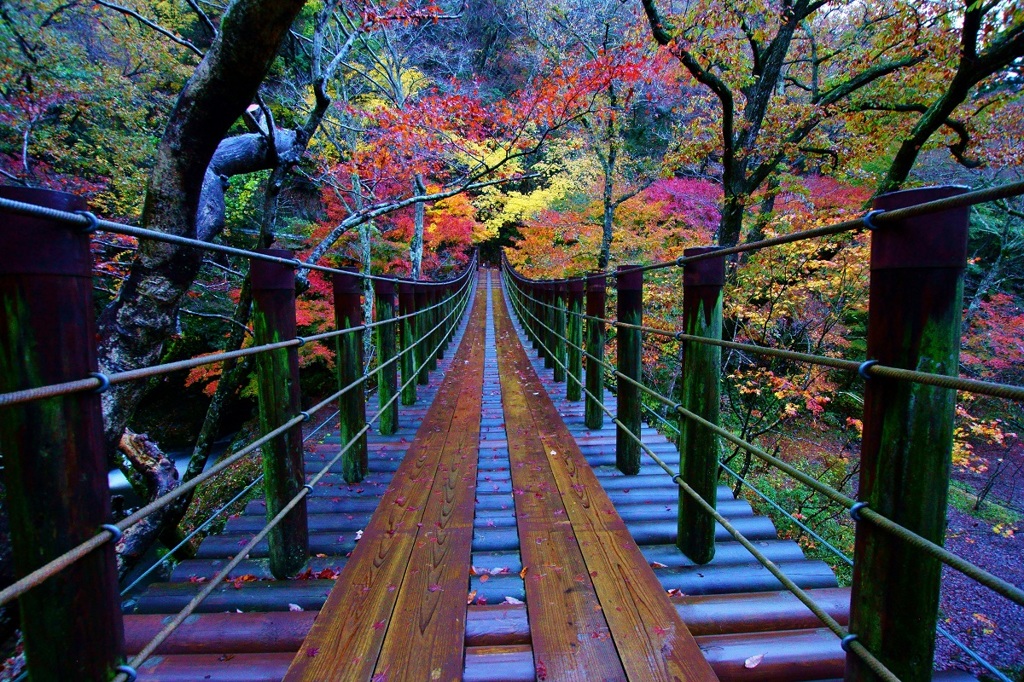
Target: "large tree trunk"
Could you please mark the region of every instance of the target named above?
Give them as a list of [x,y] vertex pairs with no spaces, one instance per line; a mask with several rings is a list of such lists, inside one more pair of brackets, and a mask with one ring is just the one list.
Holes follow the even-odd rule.
[[[206,172],[226,132],[252,101],[282,41],[305,0],[236,0],[223,17],[218,37],[179,96],[162,139],[148,186],[142,221],[146,227],[181,236],[198,237],[196,226],[203,186],[216,193]],[[174,334],[181,300],[192,284],[203,258],[197,249],[142,240],[129,275],[116,298],[99,317],[100,363],[103,372],[114,372],[153,365],[160,360],[165,340]],[[103,397],[106,439],[112,453],[145,389],[144,381],[114,385]]]

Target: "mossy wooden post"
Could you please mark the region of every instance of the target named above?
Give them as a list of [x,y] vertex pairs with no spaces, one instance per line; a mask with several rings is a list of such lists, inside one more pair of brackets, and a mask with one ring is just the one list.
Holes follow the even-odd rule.
[[[867,356],[883,365],[951,376],[957,376],[969,209],[961,208],[885,224],[872,233]],[[944,542],[956,396],[954,390],[874,376],[866,380],[859,496],[872,510],[940,545]],[[850,631],[901,680],[912,682],[931,680],[942,563],[889,532],[863,520],[857,523],[851,605]],[[967,190],[956,187],[934,187],[893,193],[876,198],[875,209],[889,210],[961,194]],[[857,682],[878,679],[855,654],[846,658],[846,681]]]
[[[626,429],[639,437],[641,430],[641,400],[639,388],[620,377],[617,382],[617,419],[623,425],[616,428],[616,462],[618,470],[627,475],[639,474],[641,455],[641,445],[631,436],[626,433]],[[617,322],[633,325],[642,325],[643,291],[643,274],[638,265],[620,265],[617,269]],[[641,380],[642,337],[640,330],[620,328],[616,331],[617,345],[617,371],[636,382]]]
[[396,362],[392,362],[396,354],[396,331],[394,322],[388,322],[395,317],[395,301],[396,289],[395,282],[390,280],[375,280],[374,284],[376,319],[377,323],[375,339],[377,351],[378,366],[382,368],[378,374],[377,383],[378,402],[381,412],[378,421],[378,430],[382,435],[394,434],[398,426],[398,402],[392,400],[398,389],[398,367]]
[[417,327],[417,340],[421,341],[416,347],[417,366],[418,376],[417,384],[427,385],[429,381],[429,356],[431,321],[431,312],[424,312],[429,306],[430,295],[427,286],[423,284],[415,284],[414,289],[417,315],[416,319]]
[[544,321],[544,308],[543,303],[544,295],[542,283],[534,282],[529,283],[531,292],[533,312],[531,318],[535,336],[534,345],[538,358],[544,358],[544,348],[545,334],[542,324]]
[[417,339],[417,320],[413,315],[416,309],[414,289],[414,284],[407,282],[400,282],[398,286],[399,308],[399,314],[402,318],[399,328],[401,348],[403,353],[400,361],[402,388],[401,404],[408,406],[415,404],[417,397],[417,381],[409,381],[417,372],[417,354],[413,347]]
[[[720,256],[683,264],[683,331],[689,335],[718,340],[722,338],[722,290],[725,280],[725,258]],[[681,406],[715,424],[719,422],[721,367],[721,347],[684,340],[681,344],[682,366],[679,396]],[[680,457],[679,475],[712,507],[716,507],[719,452],[718,436],[707,428],[682,417],[678,442]],[[715,552],[715,519],[680,488],[679,498],[677,545],[684,554],[697,564],[710,562]],[[715,246],[685,249],[684,258],[715,250]]]
[[[290,340],[296,338],[295,295],[295,272],[292,266],[252,258],[250,268],[253,296],[253,321],[254,341],[259,345]],[[300,413],[298,348],[292,347],[257,354],[256,359],[260,421],[263,434],[275,429]],[[286,432],[265,443],[262,452],[267,519],[275,517],[302,488],[305,483],[301,424],[297,424]],[[308,558],[307,501],[303,499],[268,535],[270,567],[275,577],[282,579],[295,574],[304,566]],[[294,258],[291,251],[280,249],[260,249],[261,253],[288,259]]]
[[544,356],[544,365],[547,370],[556,367],[554,362],[556,345],[555,334],[555,312],[554,308],[556,301],[556,284],[551,282],[544,282],[542,286],[543,313],[541,317],[544,324],[542,328]]
[[566,381],[566,365],[567,361],[566,350],[566,336],[567,328],[566,311],[568,292],[567,284],[564,282],[552,283],[553,290],[552,327],[554,366],[553,379],[557,382]]
[[457,287],[453,284],[445,284],[441,289],[441,295],[443,303],[441,310],[441,318],[444,322],[441,331],[441,337],[442,339],[439,357],[443,357],[447,350],[451,337],[447,332],[454,326],[457,321],[457,316],[448,317],[452,314],[454,307],[454,300],[452,296]]
[[427,290],[428,299],[427,297],[428,306],[432,308],[428,316],[430,329],[429,340],[427,344],[428,368],[429,371],[436,371],[440,354],[440,344],[441,332],[438,326],[442,319],[439,306],[440,300],[440,291],[438,286],[429,286]]
[[[586,326],[586,341],[585,382],[587,393],[585,400],[585,425],[591,429],[599,429],[603,427],[605,413],[603,409],[604,393],[604,369],[598,362],[604,362],[606,338],[606,323],[588,318]],[[586,313],[588,317],[603,319],[606,313],[606,278],[603,273],[595,272],[588,275],[586,281]]]
[[[342,472],[344,480],[349,483],[361,482],[366,476],[368,469],[367,440],[366,432],[355,438],[366,424],[365,385],[360,383],[339,396],[339,436],[342,446],[357,438],[342,458]],[[336,325],[339,330],[362,326],[363,322],[361,299],[362,285],[355,268],[343,268],[346,272],[334,274],[333,282]],[[339,390],[364,377],[362,332],[351,332],[337,337],[337,351],[336,362]]]
[[[20,578],[96,535],[101,524],[111,523],[106,454],[99,393],[87,391],[0,408],[0,448],[3,458],[15,576]],[[86,378],[97,369],[92,287],[92,262],[89,237],[80,227],[0,212],[0,380],[0,393]],[[109,680],[115,667],[123,662],[124,641],[113,542],[109,542],[19,598],[21,625],[31,680]],[[1,187],[0,197],[66,211],[86,210],[85,200],[71,194],[35,189]]]
[[578,401],[582,398],[582,359],[583,335],[583,323],[582,319],[584,294],[584,280],[577,278],[568,282],[567,301],[567,334],[568,338],[567,359],[568,371],[566,393],[567,400]]

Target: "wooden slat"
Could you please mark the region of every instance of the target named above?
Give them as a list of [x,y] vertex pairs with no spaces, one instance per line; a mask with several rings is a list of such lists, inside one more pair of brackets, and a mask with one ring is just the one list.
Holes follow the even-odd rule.
[[[591,583],[589,589],[595,590],[625,673],[632,680],[717,680],[714,673],[631,536],[548,396],[515,334],[503,298],[495,301],[495,319],[503,377],[515,377],[515,383],[503,381],[503,399],[508,385],[510,397],[521,396],[529,414],[516,411],[511,414],[506,403],[506,428],[509,434],[510,452],[515,453],[514,435],[526,430],[525,423],[531,423],[534,435],[533,452],[541,456],[531,462],[534,468],[546,467],[554,481],[578,542],[575,550],[582,553]],[[543,654],[530,614],[535,660],[542,660]],[[528,564],[526,543],[522,542],[524,566]],[[513,456],[513,482],[522,468],[518,469]],[[527,579],[527,604],[532,603]],[[514,423],[525,426],[509,429]],[[520,496],[516,496],[517,515]],[[600,673],[590,679],[601,679]]]
[[[412,567],[413,552],[419,542],[430,543],[437,528],[424,514],[433,497],[443,498],[443,491],[432,486],[446,452],[449,458],[461,456],[462,434],[452,430],[453,420],[463,399],[473,393],[463,389],[462,382],[473,372],[468,362],[474,350],[482,345],[484,306],[483,297],[477,295],[470,324],[452,366],[427,413],[406,456],[314,625],[288,670],[285,680],[367,680],[372,677],[407,573]],[[461,624],[444,623],[444,627],[459,629],[457,656],[461,660],[465,618],[465,592],[460,592],[458,597],[463,609]],[[455,448],[446,451],[450,439]],[[479,401],[480,393],[477,389],[475,399]]]

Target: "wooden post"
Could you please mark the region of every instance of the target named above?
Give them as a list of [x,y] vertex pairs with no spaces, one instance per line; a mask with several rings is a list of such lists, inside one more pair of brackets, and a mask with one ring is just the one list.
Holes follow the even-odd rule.
[[392,361],[396,354],[396,337],[395,322],[387,322],[395,316],[395,301],[396,289],[395,282],[390,280],[374,280],[376,320],[381,325],[376,328],[376,341],[378,366],[382,368],[377,377],[378,391],[378,404],[382,411],[378,420],[378,429],[381,434],[388,435],[395,433],[398,425],[398,408],[397,401],[391,401],[398,389],[398,364]]
[[581,316],[583,312],[584,280],[576,278],[568,282],[568,317],[567,321],[568,339],[568,371],[566,393],[567,400],[578,401],[582,398],[582,359],[583,335],[583,322]]
[[530,330],[534,349],[538,352],[538,357],[542,357],[541,329],[540,324],[542,312],[542,306],[540,305],[541,295],[541,285],[536,283],[528,282],[522,282],[530,298],[527,307],[531,314],[528,317],[527,325]]
[[431,320],[431,312],[424,312],[429,306],[429,293],[425,284],[414,284],[416,311],[421,314],[416,316],[417,330],[417,339],[422,341],[416,347],[418,378],[417,383],[426,386],[429,382],[429,355]]
[[554,381],[561,382],[566,380],[566,322],[567,286],[565,282],[552,283],[552,313],[553,369]]
[[[605,358],[606,324],[592,319],[587,321],[586,330],[586,341],[587,357],[585,367],[586,375],[585,380],[587,392],[585,399],[585,425],[591,429],[599,429],[603,427],[605,413],[603,409],[604,393],[604,368],[597,363]],[[606,312],[606,278],[603,273],[595,272],[588,275],[586,282],[586,314],[590,317],[604,319]],[[591,359],[596,357],[598,361]]]
[[[111,523],[106,454],[100,398],[96,392],[83,392],[0,408],[0,437],[16,577],[22,577],[97,534],[101,524]],[[85,378],[97,370],[90,238],[78,227],[37,218],[0,213],[0,383],[1,393]],[[19,598],[21,622],[28,665],[33,680],[109,679],[123,659],[124,642],[113,542],[107,543]],[[86,210],[85,200],[67,193],[2,186],[0,197],[66,211]]]
[[[617,320],[623,324],[642,325],[642,296],[643,274],[638,265],[620,265],[617,269]],[[617,328],[618,371],[638,383],[641,379],[642,336],[639,330]],[[639,389],[620,377],[617,382],[617,418],[626,429],[639,436],[641,429],[641,399]],[[639,443],[625,432],[622,426],[616,426],[616,459],[617,467],[623,474],[632,475],[640,472],[641,450]]]
[[541,316],[544,326],[542,327],[543,341],[542,345],[543,349],[544,365],[545,369],[552,369],[555,365],[554,361],[555,353],[555,336],[554,332],[555,320],[555,315],[553,307],[555,303],[555,283],[546,282],[541,285],[542,289],[542,299],[543,303]]
[[431,286],[427,288],[427,303],[432,309],[428,316],[428,323],[431,330],[427,344],[428,368],[429,371],[436,371],[440,354],[439,341],[441,333],[437,326],[441,320],[441,316],[437,305],[440,301],[438,286]]
[[[441,289],[441,294],[443,302],[441,309],[441,320],[447,319],[454,309],[454,302],[452,297],[457,288],[456,284],[446,284]],[[439,357],[443,357],[451,340],[451,336],[447,334],[448,330],[456,324],[457,318],[447,320],[442,328],[441,334],[442,340]]]
[[[335,273],[333,279],[336,325],[339,330],[361,326],[363,322],[361,300],[361,283],[355,268],[343,268],[346,273]],[[336,361],[339,389],[348,386],[363,377],[363,348],[361,331],[338,336]],[[339,397],[339,437],[342,447],[356,436],[366,424],[365,385],[359,384]],[[367,437],[364,432],[342,458],[342,471],[345,482],[352,483],[363,481],[368,471]]]
[[416,310],[414,290],[414,284],[406,282],[400,282],[398,286],[399,308],[399,315],[407,318],[402,320],[399,329],[401,346],[403,353],[400,363],[401,368],[402,392],[401,404],[408,406],[415,404],[417,397],[417,382],[408,380],[417,373],[417,355],[415,349],[409,352],[404,352],[415,344],[417,337],[416,317],[405,317],[412,315]]
[[[867,357],[884,365],[957,377],[969,209],[959,208],[884,225],[872,233]],[[944,541],[956,394],[954,390],[874,376],[866,381],[859,498],[876,512],[941,546]],[[855,547],[850,631],[902,681],[913,682],[931,680],[942,563],[905,541],[865,520],[858,523]],[[893,193],[876,198],[875,208],[889,210],[961,194],[965,188],[935,187]],[[846,680],[852,682],[878,679],[855,654],[846,659]]]
[[534,323],[536,339],[534,344],[537,351],[537,357],[543,359],[544,357],[544,343],[546,339],[545,332],[542,324],[546,318],[544,316],[545,308],[543,304],[544,300],[544,285],[541,283],[533,283],[532,286],[534,293]]
[[[295,275],[293,266],[253,259],[249,265],[253,296],[253,318],[254,340],[259,345],[290,340],[296,338],[295,295]],[[299,414],[301,407],[299,386],[298,348],[293,347],[260,353],[256,357],[259,408],[262,433],[269,432]],[[268,520],[277,515],[303,487],[305,481],[301,424],[297,424],[284,433],[262,445],[266,512]],[[282,579],[295,574],[304,566],[308,557],[307,501],[303,499],[269,534],[270,568],[275,577]],[[260,249],[260,253],[290,259],[294,257],[291,251],[280,249]]]
[[[686,334],[717,340],[722,338],[722,290],[725,280],[725,257],[715,257],[684,264],[683,277],[683,330]],[[720,403],[721,347],[684,340],[681,345],[681,366],[680,405],[711,422],[718,425]],[[716,507],[719,454],[718,436],[705,427],[690,420],[682,418],[678,443],[680,455],[679,475],[712,507]],[[680,488],[679,496],[677,547],[697,564],[710,562],[715,552],[715,519]],[[716,246],[686,249],[683,256],[691,256],[716,250]]]

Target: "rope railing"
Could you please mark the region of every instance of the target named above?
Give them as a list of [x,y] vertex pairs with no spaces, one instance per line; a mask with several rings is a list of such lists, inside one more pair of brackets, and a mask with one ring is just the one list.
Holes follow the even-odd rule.
[[[782,245],[834,235],[861,229],[874,230],[922,216],[1024,195],[1024,180],[994,187],[976,190],[900,208],[871,210],[862,216],[821,227],[728,247],[717,247],[706,252],[640,266],[633,266],[614,272],[605,272],[558,279],[538,279],[529,281],[541,284],[559,282],[586,281],[597,277],[612,278],[631,273],[643,273],[682,266],[704,260],[736,255]],[[523,277],[517,273],[513,273],[513,277]]]
[[[622,265],[616,271],[560,280],[531,280],[519,274],[502,258],[511,302],[546,366],[555,368],[555,381],[566,380],[568,394],[583,383],[580,360],[586,358],[587,377],[585,422],[590,429],[601,426],[594,412],[609,416],[616,425],[616,461],[626,475],[639,470],[629,448],[653,454],[639,442],[640,413],[645,400],[663,405],[679,418],[697,426],[680,437],[679,449],[687,448],[687,467],[697,460],[693,453],[718,452],[717,437],[754,456],[849,511],[868,543],[896,548],[876,551],[874,556],[900,556],[899,552],[917,552],[905,567],[923,571],[920,556],[932,562],[914,589],[938,592],[939,566],[945,564],[1019,605],[1024,605],[1024,591],[941,547],[946,508],[936,512],[932,526],[914,524],[913,530],[900,520],[901,509],[932,506],[932,500],[945,500],[949,464],[932,474],[901,463],[900,471],[913,472],[908,484],[877,477],[878,491],[862,482],[861,493],[873,503],[855,500],[717,425],[719,394],[699,387],[719,384],[722,349],[856,372],[867,381],[866,412],[895,409],[884,397],[889,391],[915,395],[904,409],[920,410],[925,420],[945,419],[932,433],[952,439],[952,390],[1017,400],[1024,398],[1023,387],[956,377],[956,333],[929,327],[913,332],[900,329],[904,309],[915,309],[907,326],[957,318],[960,302],[957,282],[965,265],[967,206],[1024,192],[1024,182],[965,194],[952,187],[882,196],[866,218],[872,231],[872,296],[869,311],[868,356],[879,360],[856,361],[721,339],[721,296],[725,278],[725,255],[856,228],[854,221],[728,249],[711,247],[687,250],[682,258],[652,266]],[[854,605],[851,629],[868,631],[865,642],[843,641],[848,652],[868,643],[875,656],[907,670],[905,661],[915,656],[930,666],[935,633],[946,635],[941,628],[918,633],[914,652],[892,651],[892,639],[862,625],[877,615],[859,612],[867,593],[887,594],[875,603],[879,610],[893,609],[892,622],[919,607],[891,591],[887,565],[860,571],[861,602]],[[665,329],[642,324],[642,273],[676,265],[684,266],[683,329]],[[683,343],[681,401],[665,397],[643,383],[639,357],[645,334]],[[920,466],[933,467],[934,436],[926,437],[915,450],[891,452],[894,443],[915,442],[920,436],[889,433],[869,446],[868,430],[914,422],[896,417],[891,422],[865,417],[865,442],[861,476],[882,466],[880,457],[924,457]],[[681,521],[679,547],[699,564],[713,557],[713,533],[685,528]],[[705,487],[707,478],[696,472],[682,470],[674,476],[693,490],[687,519],[719,520],[709,511],[708,491],[691,486],[687,476],[696,475]],[[918,334],[926,335],[916,342],[942,361],[905,359],[899,343]],[[618,414],[614,417],[594,390],[592,374],[602,392],[606,378],[616,379]],[[891,506],[887,499],[902,487],[912,496],[922,480],[932,486],[920,501]],[[619,289],[615,320],[604,314],[604,285],[613,276]],[[604,360],[605,327],[617,331],[618,368]],[[928,286],[950,294],[932,294],[924,304],[914,298],[920,278],[927,278]],[[587,313],[573,303],[572,287],[583,280],[587,287]],[[587,324],[587,342],[577,331],[575,339],[567,338],[566,318]],[[715,453],[713,459],[700,462],[700,467],[722,468]],[[711,554],[702,554],[699,545],[710,540]],[[934,216],[925,224],[911,219],[926,215]],[[975,656],[964,644],[951,637],[954,644]],[[875,378],[895,380],[891,383],[872,382]],[[926,276],[918,267],[937,271]],[[888,325],[892,331],[871,333]]]
[[44,219],[76,227],[88,233],[100,231],[195,248],[202,250],[331,274],[352,274],[362,279],[400,283],[404,282],[431,287],[442,286],[456,281],[463,275],[458,275],[446,280],[429,281],[353,272],[306,262],[296,258],[284,258],[256,251],[170,234],[156,230],[141,228],[99,218],[87,211],[72,212],[9,199],[0,197],[0,210],[19,215]]
[[[0,197],[0,210],[18,214],[0,225],[8,251],[4,254],[5,298],[12,348],[24,348],[26,371],[6,372],[0,404],[5,422],[3,450],[10,471],[30,471],[31,481],[103,481],[72,500],[59,491],[49,494],[33,488],[12,518],[15,552],[26,551],[25,538],[57,536],[51,551],[36,551],[47,560],[0,592],[0,605],[20,598],[23,609],[49,611],[54,622],[77,623],[80,607],[90,610],[93,630],[116,631],[121,614],[113,562],[114,546],[126,530],[174,504],[259,449],[274,463],[189,533],[187,542],[263,481],[271,519],[249,546],[235,557],[239,561],[257,543],[270,536],[270,567],[276,578],[293,574],[289,564],[309,557],[304,496],[341,460],[346,481],[357,482],[366,475],[366,434],[373,423],[385,434],[397,428],[397,401],[415,403],[415,382],[424,383],[465,313],[476,271],[476,254],[462,273],[442,282],[418,282],[302,263],[280,250],[251,251],[180,238],[100,220],[87,213],[36,206]],[[109,374],[88,373],[95,364],[91,295],[91,262],[88,233],[100,228],[250,258],[254,297],[254,346]],[[100,393],[112,385],[255,355],[262,435],[220,459],[213,466],[114,523],[106,523],[109,506],[99,400],[87,392]],[[334,273],[336,329],[303,337],[296,335],[294,281],[296,267]],[[300,466],[284,463],[302,457],[300,424],[337,400],[340,432],[346,443],[323,471],[307,481]],[[336,367],[340,388],[304,411],[299,397],[296,353],[300,345],[333,340],[338,344]],[[120,660],[119,643],[76,632],[65,638],[81,649],[71,657],[95,667],[74,673],[105,678]],[[24,636],[30,662],[53,641],[54,633],[26,625]],[[185,613],[172,622],[131,664],[142,662],[215,586],[207,583]],[[31,191],[12,194],[65,208],[85,205],[72,195]],[[375,321],[363,320],[360,279],[373,281]],[[375,332],[374,366],[363,366],[360,334]],[[376,382],[380,408],[367,422],[364,395],[370,382]],[[65,443],[75,441],[78,454],[63,467]],[[124,589],[129,592],[156,569],[160,562],[148,568]],[[69,341],[72,345],[36,344],[39,336]],[[87,604],[66,597],[69,587],[91,599]],[[289,386],[268,400],[262,386]],[[21,495],[21,486],[8,484],[8,495]],[[69,532],[59,518],[72,519],[77,525]],[[60,414],[74,416],[71,421],[49,423]],[[47,243],[50,253],[40,253],[36,243]],[[402,373],[401,393],[397,393],[399,365]],[[76,348],[75,333],[87,335]],[[36,527],[55,524],[55,532]]]
[[[209,580],[190,602],[184,607],[128,662],[128,667],[134,670],[143,664],[173,633],[230,574],[249,554],[313,489],[356,444],[359,439],[368,432],[371,425],[376,422],[389,406],[400,398],[400,392],[396,392],[389,401],[370,417],[362,428],[340,448],[339,452],[314,474],[298,492],[292,497],[281,511],[277,514],[239,550],[231,560]],[[438,347],[455,332],[455,326],[448,324],[448,329],[437,344]],[[131,676],[127,672],[123,672],[115,678],[115,682],[131,682]],[[405,383],[415,382],[418,377],[414,375],[405,380]],[[445,320],[459,313],[461,314],[461,310],[453,310]],[[441,328],[443,323],[436,326],[433,331]],[[459,305],[464,305],[465,298]]]
[[[565,313],[589,322],[597,322],[621,329],[633,330],[678,341],[687,341],[755,354],[859,373],[866,378],[873,376],[908,381],[980,395],[1024,401],[1024,387],[1006,384],[904,369],[877,364],[869,360],[859,361],[756,345],[709,338],[643,325],[635,325],[607,318],[568,312]],[[555,309],[554,305],[524,294],[531,302],[549,309]]]
[[302,346],[310,342],[324,341],[355,333],[359,333],[411,319],[417,319],[443,307],[447,303],[443,301],[408,314],[396,316],[383,321],[377,321],[280,342],[259,345],[232,351],[225,351],[198,356],[184,360],[108,374],[94,373],[90,377],[63,383],[47,385],[0,394],[0,408],[38,400],[92,390],[102,392],[112,385],[145,379],[235,359],[252,356],[276,350]]

